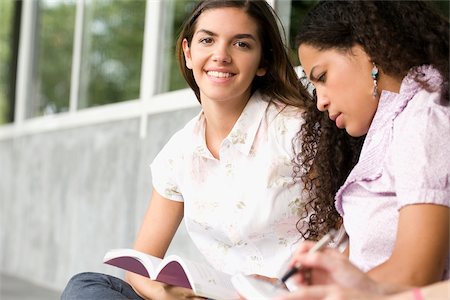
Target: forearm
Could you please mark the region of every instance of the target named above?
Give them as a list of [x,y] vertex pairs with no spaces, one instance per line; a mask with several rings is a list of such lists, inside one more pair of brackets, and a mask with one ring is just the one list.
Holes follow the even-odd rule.
[[375,289],[369,290],[372,292],[379,295],[392,295],[408,291],[412,289],[412,286],[402,284],[398,284],[390,282],[384,282],[376,281],[376,285]]
[[[137,250],[152,255],[156,257],[163,258],[170,243],[182,219],[184,206],[183,203],[172,201],[160,196],[154,189],[151,200],[143,221],[135,242],[134,247]],[[138,295],[145,299],[169,299],[165,296],[165,285],[134,273],[128,272],[125,275],[126,280],[133,288]]]
[[416,271],[403,265],[399,264],[395,261],[391,260],[373,269],[367,273],[369,276],[371,278],[379,284],[379,291],[383,294],[390,294],[409,289],[415,286],[421,286],[426,285],[430,283],[438,281],[437,277],[434,281],[431,281],[427,278],[423,278],[423,276],[418,276]]
[[449,249],[449,208],[444,206],[429,204],[407,205],[400,210],[396,241],[392,252],[389,258],[383,263],[369,271],[368,275],[376,281],[395,285],[401,287],[425,286],[442,280]]
[[[429,285],[437,282],[441,280],[445,265],[445,261],[436,260],[434,265],[407,264],[409,263],[403,259],[392,256],[389,260],[373,269],[367,273],[372,279],[379,283],[383,290],[390,294],[393,292],[405,290],[412,287],[423,286]],[[405,254],[406,257],[409,254]]]
[[440,282],[435,284],[418,289],[415,291],[412,288],[407,291],[389,296],[386,300],[416,300],[417,298],[414,293],[417,293],[421,295],[419,296],[425,300],[431,299],[429,300],[436,299],[448,299],[450,295],[450,281],[446,281]]

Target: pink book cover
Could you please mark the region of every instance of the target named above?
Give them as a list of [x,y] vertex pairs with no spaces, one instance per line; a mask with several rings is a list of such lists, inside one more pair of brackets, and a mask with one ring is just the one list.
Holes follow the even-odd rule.
[[184,270],[181,265],[177,262],[173,261],[167,264],[154,279],[144,265],[138,258],[126,256],[122,256],[105,261],[104,263],[115,266],[128,271],[162,282],[172,285],[192,289],[188,279]]

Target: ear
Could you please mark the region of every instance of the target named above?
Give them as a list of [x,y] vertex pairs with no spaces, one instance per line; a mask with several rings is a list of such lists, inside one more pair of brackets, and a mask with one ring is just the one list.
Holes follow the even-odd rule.
[[261,66],[258,70],[257,68],[256,75],[257,76],[261,77],[264,76],[267,72],[266,68],[262,67]]
[[191,54],[188,42],[186,39],[183,39],[182,44],[182,46],[186,63],[186,66],[187,68],[192,70],[192,63]]

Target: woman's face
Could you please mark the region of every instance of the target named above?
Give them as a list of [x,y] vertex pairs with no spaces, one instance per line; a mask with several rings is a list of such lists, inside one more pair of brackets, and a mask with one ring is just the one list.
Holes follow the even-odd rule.
[[193,70],[195,80],[200,90],[201,103],[209,100],[217,102],[230,101],[248,101],[251,91],[251,84],[255,76],[264,76],[266,72],[265,68],[260,67],[262,52],[257,23],[240,8],[216,8],[204,11],[198,18],[193,37],[190,45],[184,39],[183,46],[187,67]]
[[373,67],[369,57],[360,46],[354,46],[347,52],[331,49],[320,50],[310,45],[302,44],[298,50],[299,59],[309,79],[315,85],[317,96],[317,106],[320,111],[327,111],[330,119],[336,122],[336,126],[340,128],[345,128],[349,135],[356,137],[361,136],[367,133],[378,106],[378,98],[375,99],[372,95],[374,85],[371,76],[371,71]]

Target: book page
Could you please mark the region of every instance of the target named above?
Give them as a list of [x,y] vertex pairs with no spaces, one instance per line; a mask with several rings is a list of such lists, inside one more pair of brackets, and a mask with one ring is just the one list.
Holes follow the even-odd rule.
[[179,276],[182,272],[182,278],[184,277],[197,295],[205,297],[209,297],[215,299],[237,299],[239,298],[232,285],[230,280],[231,276],[215,269],[208,265],[195,262],[180,258],[179,256],[171,255],[164,259],[164,263],[161,266],[157,281],[161,277],[162,280],[164,276],[174,276],[174,272],[177,271]]
[[232,276],[231,281],[237,292],[242,296],[247,299],[255,299],[268,300],[280,295],[290,292],[286,289],[278,286],[277,285],[267,281],[250,276],[240,274]]

